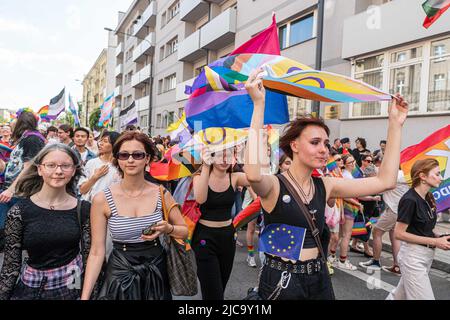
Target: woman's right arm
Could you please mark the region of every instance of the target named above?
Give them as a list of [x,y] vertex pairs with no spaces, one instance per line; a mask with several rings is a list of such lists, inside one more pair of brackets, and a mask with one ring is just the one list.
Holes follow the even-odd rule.
[[263,175],[261,171],[264,160],[268,161],[268,157],[261,156],[267,152],[267,146],[263,137],[263,132],[265,105],[265,90],[261,80],[257,74],[263,70],[256,70],[250,74],[245,86],[254,104],[254,108],[252,116],[251,125],[249,132],[248,141],[245,152],[245,162],[244,171],[251,186],[254,192],[263,198],[266,198],[271,192],[274,187],[274,176]]
[[397,222],[394,231],[394,235],[397,240],[404,241],[410,243],[434,246],[443,250],[450,250],[450,236],[445,236],[437,238],[418,236],[411,233],[407,232],[408,224],[401,222]]
[[5,227],[5,244],[3,265],[0,274],[0,300],[8,300],[11,296],[15,285],[19,276],[22,262],[22,251],[23,225],[21,215],[21,209],[16,205],[9,210]]
[[94,197],[91,208],[91,213],[90,217],[91,221],[91,247],[87,262],[81,299],[84,300],[89,300],[93,289],[101,270],[104,260],[105,260],[107,223],[107,214],[108,210],[105,196],[103,192],[100,192]]

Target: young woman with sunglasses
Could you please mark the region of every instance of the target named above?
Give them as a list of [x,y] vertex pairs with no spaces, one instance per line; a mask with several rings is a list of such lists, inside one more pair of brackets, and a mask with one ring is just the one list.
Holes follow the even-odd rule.
[[251,72],[246,83],[246,88],[254,103],[254,107],[247,148],[245,172],[253,190],[260,196],[266,228],[272,224],[284,224],[306,229],[305,240],[299,258],[287,260],[273,255],[268,255],[260,277],[259,292],[262,299],[334,299],[331,281],[326,268],[325,257],[321,257],[320,251],[305,217],[284,183],[285,178],[308,208],[312,218],[316,221],[320,235],[323,231],[325,222],[324,212],[326,203],[329,198],[348,198],[375,194],[395,186],[399,162],[401,130],[407,115],[407,104],[400,95],[396,95],[389,112],[388,143],[384,162],[377,177],[350,180],[331,177],[313,178],[311,174],[313,170],[324,166],[327,160],[329,138],[329,129],[320,119],[300,118],[290,123],[280,141],[280,148],[293,160],[289,170],[283,174],[284,178],[277,176],[261,174],[261,160],[258,155],[265,146],[260,134],[264,124],[265,100],[265,91],[262,80],[262,69]]
[[[75,192],[77,181],[82,174],[79,158],[72,149],[65,145],[57,143],[46,147],[34,159],[32,164],[24,173],[16,187],[16,192],[22,199],[12,207],[8,214],[6,226],[6,247],[3,266],[0,275],[0,299],[25,300],[74,300],[80,298],[81,288],[81,275],[83,271],[89,250],[90,242],[89,218],[90,210],[90,203],[82,201],[78,212],[78,202]],[[22,250],[27,250],[28,256],[27,262],[22,262]]]
[[[113,147],[114,164],[124,178],[120,183],[106,189],[95,196],[92,205],[92,245],[88,260],[82,298],[86,300],[90,298],[92,290],[101,270],[105,255],[106,232],[108,225],[112,238],[114,248],[109,258],[105,274],[105,281],[99,293],[99,299],[118,300],[171,300],[171,295],[167,271],[166,258],[162,240],[164,235],[169,235],[174,238],[183,239],[187,238],[187,229],[180,211],[177,206],[171,206],[175,203],[169,192],[160,193],[160,187],[145,180],[144,173],[146,167],[154,155],[154,148],[147,135],[134,131],[130,131],[123,134]],[[162,197],[164,197],[167,209],[173,207],[169,214],[169,221],[165,221],[162,206]]]
[[195,199],[200,205],[201,217],[197,224],[192,241],[192,247],[196,255],[197,267],[197,274],[200,281],[203,300],[224,300],[224,292],[232,270],[235,252],[235,230],[232,223],[232,209],[234,202],[234,194],[237,186],[249,186],[244,173],[231,173],[231,166],[234,161],[234,156],[230,149],[223,151],[212,153],[206,148],[202,151],[203,164],[201,173],[193,177],[193,186]]

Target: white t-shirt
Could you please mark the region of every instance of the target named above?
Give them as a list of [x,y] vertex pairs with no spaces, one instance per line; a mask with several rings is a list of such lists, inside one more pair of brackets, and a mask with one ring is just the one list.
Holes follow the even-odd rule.
[[354,178],[351,173],[351,172],[347,170],[343,170],[342,173],[343,178],[350,179],[354,179]]
[[403,171],[399,170],[397,180],[397,184],[395,189],[387,191],[383,193],[383,200],[388,207],[395,213],[399,212],[398,211],[398,205],[401,198],[409,189],[410,188],[406,181],[404,176]]
[[90,191],[86,194],[82,195],[82,199],[87,201],[91,201],[96,194],[113,185],[120,182],[122,179],[118,171],[115,166],[108,162],[103,162],[100,158],[96,158],[88,161],[84,168],[85,177],[81,178],[78,185],[80,186],[90,178],[94,175],[95,170],[108,163],[109,169],[108,173],[99,179],[93,186]]
[[81,159],[83,163],[86,162],[87,157],[88,153],[88,152],[86,149],[85,152],[81,153],[82,152],[79,152],[81,157]]

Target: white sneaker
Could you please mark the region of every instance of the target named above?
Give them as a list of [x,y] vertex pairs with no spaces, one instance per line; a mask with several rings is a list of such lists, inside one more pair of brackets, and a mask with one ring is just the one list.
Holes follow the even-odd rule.
[[364,262],[360,262],[359,265],[364,268],[368,268],[366,269],[371,270],[377,271],[381,270],[381,266],[380,265],[375,263],[373,259],[368,260],[370,261]]
[[331,263],[332,265],[336,265],[335,264],[337,260],[337,259],[336,255],[334,255],[330,254],[327,259],[329,263]]
[[337,266],[340,269],[346,270],[353,271],[357,270],[357,267],[353,265],[352,265],[348,259],[346,259],[346,260],[343,264],[339,259]]
[[251,256],[248,256],[247,259],[247,263],[249,267],[256,268],[257,266],[256,261],[255,263],[255,258]]

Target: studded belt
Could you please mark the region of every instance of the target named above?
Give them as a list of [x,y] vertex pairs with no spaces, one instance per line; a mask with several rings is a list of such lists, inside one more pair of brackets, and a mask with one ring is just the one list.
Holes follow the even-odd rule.
[[114,249],[122,251],[139,251],[147,249],[150,247],[156,247],[161,246],[161,244],[158,238],[156,239],[151,241],[147,241],[138,243],[125,243],[113,242],[113,245]]
[[265,264],[269,267],[276,270],[282,271],[286,271],[291,273],[300,274],[306,274],[310,275],[321,271],[323,267],[323,263],[318,259],[303,262],[293,263],[283,261],[279,259],[275,259],[271,257],[266,255]]

